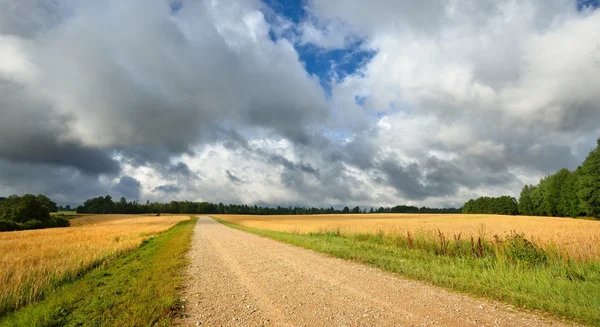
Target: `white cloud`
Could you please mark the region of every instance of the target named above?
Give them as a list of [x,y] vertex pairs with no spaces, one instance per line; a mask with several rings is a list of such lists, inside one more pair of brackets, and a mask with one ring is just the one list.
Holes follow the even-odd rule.
[[310,44],[314,45],[325,50],[344,49],[356,42],[358,39],[352,32],[348,25],[339,21],[320,22],[316,20],[311,21],[306,21],[300,24],[298,28],[300,36],[300,43],[305,45]]
[[[138,185],[124,175],[141,182],[141,197],[153,200],[183,199],[254,203],[324,205],[456,205],[477,195],[519,194],[520,186],[564,166],[572,168],[583,159],[599,134],[600,96],[600,11],[578,12],[573,0],[534,1],[406,1],[310,0],[306,5],[307,17],[298,24],[273,12],[259,0],[186,1],[174,14],[166,0],[140,1],[63,2],[53,5],[42,1],[26,0],[17,5],[5,0],[0,15],[0,105],[4,110],[0,128],[0,140],[19,140],[23,142],[0,142],[0,165],[23,180],[27,174],[18,174],[18,164],[49,173],[48,185],[56,185],[66,171],[94,185],[85,194],[108,188],[122,181]],[[310,45],[315,52],[349,48],[357,45],[376,54],[353,74],[321,81],[307,73],[295,45]],[[15,178],[0,183],[2,192],[22,192]],[[319,82],[332,85],[329,98]],[[42,180],[31,187],[49,189]]]

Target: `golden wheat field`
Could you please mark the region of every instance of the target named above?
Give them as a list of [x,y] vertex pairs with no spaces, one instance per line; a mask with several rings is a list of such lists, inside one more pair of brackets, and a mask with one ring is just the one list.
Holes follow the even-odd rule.
[[37,299],[54,283],[123,252],[138,247],[142,241],[168,229],[183,220],[188,220],[189,216],[166,215],[157,217],[124,215],[98,215],[75,218],[71,221],[72,227],[0,233],[0,312],[17,308]]
[[343,235],[347,235],[363,233],[382,233],[388,235],[397,235],[406,236],[407,232],[419,236],[436,237],[439,230],[449,237],[460,234],[464,238],[472,236],[477,237],[491,238],[495,235],[503,236],[512,232],[524,233],[526,237],[543,247],[551,246],[560,251],[568,253],[570,257],[582,260],[595,260],[600,259],[600,221],[566,218],[492,215],[434,214],[363,214],[349,215],[306,215],[298,216],[290,215],[268,216],[234,215],[214,215],[216,217],[248,227],[263,229],[296,233],[325,232],[338,231]]

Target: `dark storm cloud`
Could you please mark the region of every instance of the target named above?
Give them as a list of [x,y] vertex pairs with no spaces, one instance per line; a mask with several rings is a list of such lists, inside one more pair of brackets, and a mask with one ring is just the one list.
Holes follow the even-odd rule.
[[229,181],[233,183],[238,184],[243,183],[243,180],[238,177],[231,172],[230,170],[226,170],[226,175]]
[[381,169],[385,174],[387,178],[387,182],[391,185],[405,198],[413,200],[422,200],[426,198],[430,195],[425,185],[422,184],[419,180],[421,177],[421,170],[418,164],[410,164],[405,167],[399,165],[396,161],[390,160],[386,160],[381,165]]
[[[17,35],[10,45],[16,55],[27,60],[33,73],[29,75],[19,71],[10,75],[24,90],[18,98],[32,99],[35,90],[44,89],[44,95],[30,102],[32,115],[43,114],[49,108],[55,108],[69,117],[69,125],[52,124],[49,129],[69,128],[70,137],[80,138],[85,147],[115,151],[123,156],[123,160],[137,166],[156,162],[165,164],[172,156],[189,152],[190,147],[199,143],[202,134],[210,135],[222,123],[245,127],[252,126],[264,128],[297,142],[305,142],[310,127],[316,119],[327,117],[324,94],[318,83],[310,78],[289,47],[282,43],[274,44],[268,36],[268,26],[258,10],[247,16],[253,8],[253,2],[225,3],[188,3],[174,14],[166,1],[139,2],[140,6],[126,6],[117,1],[106,0],[102,4],[80,3],[75,7],[32,1],[7,6],[19,19],[4,20],[0,33]],[[22,138],[30,129],[23,125],[24,119],[9,119],[15,138]],[[238,33],[215,27],[241,23]],[[41,152],[36,160],[58,161]],[[26,34],[32,39],[25,44],[17,36]],[[118,33],[111,33],[107,26],[119,26]],[[37,19],[51,14],[58,17],[43,21]],[[102,172],[101,167],[89,167],[89,172]],[[252,25],[246,25],[243,17],[251,17]],[[0,106],[7,106],[5,97],[0,97]],[[261,54],[265,49],[270,53],[268,59]],[[32,144],[23,144],[24,154]],[[228,10],[228,16],[221,17],[222,10]],[[72,19],[60,19],[68,13]],[[98,12],[99,7],[112,9]],[[7,158],[15,153],[5,151]],[[107,163],[95,158],[99,165]],[[38,29],[44,33],[32,33]]]
[[61,115],[48,105],[36,99],[30,90],[15,83],[4,80],[0,77],[0,106],[2,110],[0,122],[0,158],[17,163],[36,163],[77,168],[86,174],[95,175],[103,173],[114,174],[120,172],[120,166],[110,155],[108,150],[85,146],[76,140],[69,140],[67,134],[67,126],[70,121],[69,116]]
[[75,143],[67,142],[58,142],[47,135],[29,135],[27,139],[21,139],[20,142],[11,146],[4,146],[0,144],[0,157],[13,162],[23,162],[47,164],[59,166],[68,166],[76,168],[87,174],[96,175],[102,173],[109,173],[114,174],[120,172],[120,167],[118,163],[108,155],[107,151],[87,148]]
[[266,159],[269,163],[273,164],[277,164],[282,166],[290,170],[296,170],[317,176],[319,175],[319,171],[315,168],[309,164],[305,163],[294,163],[284,157],[280,155],[267,155]]
[[[273,203],[291,193],[297,199],[283,202],[302,204],[379,203],[383,205],[407,202],[455,205],[473,192],[518,193],[521,181],[564,168],[574,169],[594,144],[599,130],[600,44],[595,32],[600,24],[599,12],[578,13],[569,1],[480,1],[476,2],[412,1],[312,0],[302,4],[308,16],[294,27],[270,26],[262,17],[263,2],[251,0],[189,1],[173,10],[165,0],[116,0],[84,1],[0,0],[0,169],[0,189],[4,192],[45,192],[58,198],[79,200],[113,191],[131,199],[140,198],[145,178],[152,178],[156,197],[168,195],[173,197]],[[342,78],[331,71],[309,76],[295,37],[307,36],[286,34],[273,41],[269,33],[278,27],[299,33],[312,30],[318,34],[309,41],[320,51],[319,45],[343,47],[345,40],[359,39],[361,50],[375,53],[366,63],[350,63],[348,58],[331,58],[330,66],[356,64],[356,72]],[[223,161],[197,165],[215,152]],[[272,18],[275,25],[288,20]],[[327,97],[321,85],[328,85]]]
[[573,154],[569,146],[547,143],[536,143],[515,145],[509,148],[508,155],[508,160],[507,164],[511,163],[515,165],[520,165],[529,169],[537,170],[545,174],[553,173],[562,168],[566,168],[573,170],[582,163],[584,157],[578,157]]
[[[353,178],[346,176],[342,179],[343,173],[340,169],[336,172],[330,171],[314,180],[307,180],[306,176],[301,172],[296,170],[284,169],[280,176],[282,184],[287,188],[293,191],[306,200],[303,200],[308,203],[327,203],[326,199],[335,203],[343,202],[347,202],[355,200],[363,200],[364,198],[354,195],[350,189],[353,185]],[[353,186],[358,186],[361,184],[357,183]]]
[[155,192],[172,193],[178,193],[181,191],[180,187],[174,184],[164,184],[166,185],[161,185],[155,188],[154,189]]
[[168,173],[171,175],[179,176],[191,179],[200,179],[200,177],[190,169],[188,165],[183,162],[179,162],[172,165],[169,165],[167,169]]
[[62,19],[64,13],[68,11],[68,5],[66,1],[49,1],[27,0],[19,1],[1,1],[2,9],[0,12],[0,34],[11,35],[16,35],[26,37],[30,37],[34,36],[39,32],[52,27],[59,23]]
[[114,192],[116,192],[122,196],[131,200],[139,199],[141,192],[141,183],[136,179],[132,177],[128,176],[124,176],[120,178],[118,183],[113,186],[111,190]]
[[170,157],[178,152],[171,152],[167,149],[161,148],[155,145],[142,145],[140,146],[131,146],[129,147],[116,149],[114,152],[122,157],[122,161],[134,166],[144,166],[156,164],[167,166],[169,165]]
[[[333,151],[333,153],[341,153],[345,154],[346,161],[354,165],[359,168],[364,169],[370,169],[373,165],[373,160],[375,157],[378,150],[376,146],[371,143],[371,138],[359,137],[352,141],[348,143],[342,148],[336,151]],[[335,156],[331,159],[336,160]]]
[[[181,161],[173,163],[174,162],[163,162],[163,160],[155,161],[148,161],[143,164],[135,164],[129,160],[125,159],[128,164],[132,164],[136,167],[140,166],[149,167],[154,169],[161,173],[162,177],[167,180],[199,180],[201,179],[198,173],[191,170],[187,164]],[[169,159],[169,156],[165,157]]]
[[424,200],[433,197],[451,196],[455,194],[459,187],[463,186],[470,189],[482,186],[486,186],[509,185],[515,181],[515,176],[506,171],[486,170],[485,167],[477,166],[468,171],[460,167],[469,167],[471,162],[460,160],[457,162],[442,160],[436,157],[430,157],[422,164],[413,163],[403,166],[397,161],[391,158],[382,162],[379,168],[384,174],[385,178],[378,181],[382,182],[386,182],[395,188],[402,197],[412,200]]
[[110,186],[101,184],[97,178],[82,173],[78,170],[73,168],[58,168],[54,166],[26,163],[17,163],[0,160],[0,196],[5,196],[11,194],[40,193],[48,195],[51,199],[60,204],[68,204],[73,206],[80,205],[85,200],[92,197],[108,194]]

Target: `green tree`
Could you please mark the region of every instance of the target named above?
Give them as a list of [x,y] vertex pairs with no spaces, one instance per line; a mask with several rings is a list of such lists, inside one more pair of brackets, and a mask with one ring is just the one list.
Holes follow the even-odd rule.
[[540,182],[539,184],[530,188],[530,196],[532,204],[532,215],[539,216],[545,216],[544,197],[544,193],[545,185]]
[[471,199],[464,204],[462,208],[462,212],[466,214],[495,214],[512,215],[516,215],[519,213],[517,200],[513,197],[509,196],[502,196],[500,197],[481,197],[475,200]]
[[567,169],[563,168],[556,173],[547,177],[546,180],[546,189],[544,195],[544,205],[546,214],[550,216],[556,216],[563,217],[568,215],[564,197],[566,194],[564,188],[567,181],[571,176],[572,173]]
[[31,194],[26,194],[20,197],[16,196],[13,198],[4,218],[19,223],[24,223],[30,220],[35,220],[40,221],[43,223],[47,223],[50,219],[48,208],[44,206],[39,202],[37,197]]
[[533,215],[533,203],[531,197],[531,189],[534,187],[530,185],[525,185],[522,190],[520,194],[518,208],[519,214],[524,215],[529,215],[527,216]]
[[579,175],[577,181],[578,194],[581,211],[588,215],[588,216],[600,218],[600,138],[597,141],[597,146],[586,158],[578,171]]
[[577,194],[577,188],[578,172],[569,172],[569,173],[563,184],[561,188],[560,200],[558,206],[562,216],[569,216],[575,218],[579,216],[580,214],[579,198]]
[[40,204],[40,205],[45,206],[48,210],[50,212],[56,212],[58,211],[58,207],[56,203],[50,200],[47,196],[42,194],[38,194],[36,198]]
[[56,204],[44,195],[40,195],[36,196],[31,194],[26,194],[22,196],[13,195],[9,197],[4,201],[0,202],[0,231],[5,231],[27,229],[32,229],[54,227],[64,227],[69,226],[69,222],[66,218],[58,216],[50,216],[49,208],[57,208]]

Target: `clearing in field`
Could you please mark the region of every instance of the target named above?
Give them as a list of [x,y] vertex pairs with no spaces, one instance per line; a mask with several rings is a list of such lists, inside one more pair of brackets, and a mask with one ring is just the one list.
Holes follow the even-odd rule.
[[343,235],[368,234],[382,234],[390,236],[406,236],[409,231],[412,235],[436,238],[440,231],[449,238],[460,234],[463,239],[470,237],[490,239],[495,235],[502,237],[512,232],[524,233],[526,237],[543,247],[552,247],[566,253],[571,257],[580,260],[600,259],[600,221],[567,218],[489,215],[437,214],[345,214],[343,215],[282,215],[266,216],[244,215],[214,215],[217,217],[246,227],[303,234],[312,233],[334,232]]
[[41,299],[58,284],[110,258],[138,247],[143,241],[168,229],[183,220],[188,220],[189,216],[166,215],[162,216],[102,215],[77,218],[72,220],[72,227],[0,233],[0,304],[0,315]]

